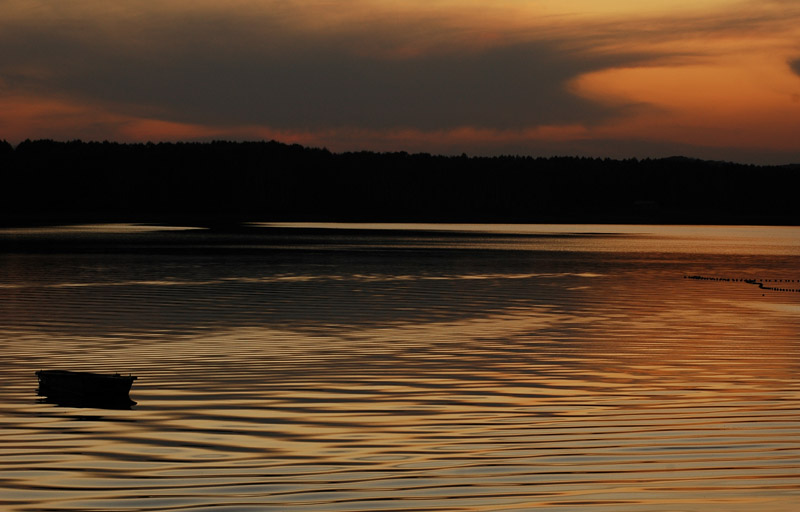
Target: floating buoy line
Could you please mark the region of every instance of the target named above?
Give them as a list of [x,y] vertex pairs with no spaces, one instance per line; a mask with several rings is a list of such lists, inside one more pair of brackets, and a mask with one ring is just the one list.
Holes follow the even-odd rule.
[[688,275],[683,277],[686,279],[725,282],[740,282],[753,285],[757,285],[760,289],[765,290],[784,292],[791,292],[800,293],[800,288],[794,288],[784,287],[782,285],[794,283],[800,284],[800,279],[768,279],[746,278],[738,278],[716,277],[697,275]]

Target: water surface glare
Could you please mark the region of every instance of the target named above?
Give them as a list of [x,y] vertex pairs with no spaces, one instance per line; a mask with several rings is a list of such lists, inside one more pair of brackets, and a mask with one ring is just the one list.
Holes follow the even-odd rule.
[[[794,511],[800,502],[800,294],[800,231],[796,228],[568,226],[387,226],[261,225],[231,233],[105,225],[84,231],[76,227],[0,230],[0,509],[11,511],[121,510],[152,511],[520,511],[524,510],[655,511]],[[139,403],[130,410],[63,407],[37,397],[35,371],[44,368],[130,373],[138,376],[130,396]],[[743,280],[761,279],[775,289],[762,289]]]

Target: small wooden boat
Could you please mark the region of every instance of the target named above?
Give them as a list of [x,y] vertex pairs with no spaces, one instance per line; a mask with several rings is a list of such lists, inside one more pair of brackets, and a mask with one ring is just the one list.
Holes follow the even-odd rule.
[[51,401],[64,405],[112,407],[129,407],[137,403],[129,398],[129,393],[133,382],[138,377],[115,374],[103,374],[62,370],[41,370],[36,372],[39,382],[39,395],[47,397]]

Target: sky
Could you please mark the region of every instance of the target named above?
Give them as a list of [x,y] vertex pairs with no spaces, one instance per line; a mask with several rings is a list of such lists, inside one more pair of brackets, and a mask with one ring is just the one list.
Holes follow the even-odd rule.
[[224,2],[201,0],[0,0],[0,138],[15,144],[25,139],[144,141],[275,140],[343,151],[362,150],[481,155],[512,154],[540,156],[575,155],[613,158],[683,156],[750,163],[800,163],[800,0],[231,0]]

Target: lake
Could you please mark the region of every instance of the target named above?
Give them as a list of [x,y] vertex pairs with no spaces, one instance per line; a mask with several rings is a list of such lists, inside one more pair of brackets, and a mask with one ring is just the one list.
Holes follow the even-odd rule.
[[[117,224],[0,230],[0,508],[10,511],[115,510],[244,511],[524,511],[791,511],[800,503],[800,227],[546,225],[394,225],[308,224],[255,224],[229,231]],[[125,410],[60,406],[37,396],[36,370],[51,368],[138,375],[130,396],[139,404]]]

